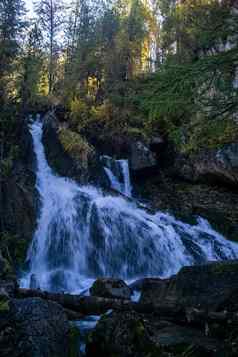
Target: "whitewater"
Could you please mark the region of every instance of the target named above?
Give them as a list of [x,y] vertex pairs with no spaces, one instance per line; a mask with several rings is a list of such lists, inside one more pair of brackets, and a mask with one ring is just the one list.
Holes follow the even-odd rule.
[[[199,217],[195,225],[187,224],[178,220],[171,215],[159,211],[154,214],[150,213],[146,208],[141,208],[135,200],[126,197],[106,194],[100,188],[92,186],[82,186],[70,179],[58,176],[48,165],[42,140],[43,123],[38,119],[30,127],[37,163],[37,187],[40,197],[40,208],[36,230],[27,257],[29,269],[22,277],[20,282],[22,287],[30,287],[33,281],[35,286],[43,290],[77,293],[86,292],[96,278],[101,277],[113,277],[131,281],[142,277],[160,277],[165,278],[177,273],[181,267],[213,261],[238,258],[238,245],[227,240],[213,229],[207,221]],[[124,186],[116,180],[115,175],[107,164],[106,171],[113,187],[131,198],[132,189],[128,174],[129,170],[125,161],[119,161],[118,164],[125,177]]]

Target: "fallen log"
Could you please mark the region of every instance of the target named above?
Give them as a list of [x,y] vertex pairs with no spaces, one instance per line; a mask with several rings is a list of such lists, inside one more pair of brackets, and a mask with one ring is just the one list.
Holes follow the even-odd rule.
[[80,313],[84,315],[100,315],[107,312],[108,310],[125,311],[135,311],[139,313],[155,313],[164,317],[165,315],[168,319],[172,318],[172,320],[182,318],[181,309],[177,309],[165,306],[156,306],[152,304],[143,304],[122,299],[113,299],[91,296],[73,295],[61,293],[52,293],[39,290],[25,289],[18,289],[17,294],[17,298],[29,298],[38,297],[43,299],[52,301],[56,302],[62,306],[66,309]]
[[122,299],[113,299],[91,296],[73,295],[61,293],[52,293],[39,290],[25,289],[17,289],[17,298],[31,298],[36,297],[56,302],[64,308],[67,315],[70,320],[79,320],[83,318],[83,316],[90,315],[100,315],[105,313],[110,310],[121,311],[134,311],[139,313],[148,314],[152,313],[162,319],[178,324],[186,325],[187,324],[200,324],[212,322],[215,322],[219,324],[238,324],[238,312],[226,312],[228,311],[217,312],[201,310],[194,308],[184,309],[184,308],[166,305],[159,305],[140,303]]
[[235,312],[221,311],[218,312],[201,310],[194,308],[190,308],[185,311],[188,323],[194,323],[199,322],[197,323],[206,322],[213,322],[223,324],[238,324],[238,313]]
[[52,293],[39,290],[25,289],[18,289],[17,296],[19,298],[39,297],[46,300],[50,300],[58,303],[66,309],[80,313],[86,315],[99,315],[104,313],[111,309],[118,310],[130,310],[135,308],[136,303],[132,302],[129,300],[111,299],[91,296],[73,295],[62,293]]

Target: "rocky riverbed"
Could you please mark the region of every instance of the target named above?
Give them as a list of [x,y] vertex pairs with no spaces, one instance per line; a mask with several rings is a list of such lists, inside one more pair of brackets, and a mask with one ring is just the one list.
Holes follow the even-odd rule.
[[[66,356],[73,357],[79,356],[77,348],[78,337],[70,323],[74,312],[76,319],[83,319],[87,316],[94,315],[102,315],[96,326],[86,337],[86,356],[133,357],[161,356],[165,357],[188,356],[228,356],[237,356],[238,350],[238,282],[237,278],[238,266],[238,261],[228,261],[216,263],[210,263],[206,265],[183,268],[177,275],[165,280],[148,278],[137,281],[128,287],[122,280],[110,279],[98,280],[90,290],[92,296],[83,296],[45,293],[38,290],[28,290],[20,289],[14,280],[0,280],[0,324],[1,328],[0,341],[1,356],[52,357]],[[136,291],[140,291],[140,298],[138,302],[130,301],[130,294]]]

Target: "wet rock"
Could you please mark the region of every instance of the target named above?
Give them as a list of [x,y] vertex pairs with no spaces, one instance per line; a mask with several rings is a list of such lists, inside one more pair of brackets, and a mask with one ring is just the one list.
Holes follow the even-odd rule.
[[107,298],[126,299],[130,299],[132,292],[131,290],[126,284],[123,280],[117,279],[113,279],[106,278],[102,279],[99,279],[95,281],[93,285],[90,289],[91,296],[95,296]]
[[10,300],[8,303],[8,309],[6,309],[4,313],[0,313],[0,323],[1,327],[0,342],[0,356],[5,357],[9,356],[18,357],[22,356],[27,357],[62,357],[67,356],[68,350],[68,336],[69,328],[67,319],[61,307],[55,303],[44,301],[37,298],[32,299]]
[[103,316],[96,327],[87,346],[87,356],[128,357],[147,357],[168,356],[172,357],[176,356],[180,356],[189,351],[193,357],[207,356],[223,356],[224,346],[215,339],[206,337],[201,331],[195,329],[178,326],[165,321],[160,321],[159,318],[152,315],[143,315],[132,312],[120,313],[113,313]]
[[148,286],[142,290],[142,294],[140,302],[168,305],[175,308],[179,306],[186,308],[191,307],[201,308],[215,311],[222,308],[228,310],[229,310],[229,298],[233,292],[238,290],[238,281],[237,277],[238,269],[238,261],[232,261],[218,262],[199,266],[185,267],[175,276],[170,279]]

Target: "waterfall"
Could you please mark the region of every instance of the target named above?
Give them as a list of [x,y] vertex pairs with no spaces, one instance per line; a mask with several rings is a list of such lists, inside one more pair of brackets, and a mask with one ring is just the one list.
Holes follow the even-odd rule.
[[91,186],[81,186],[69,179],[57,176],[48,165],[42,142],[42,125],[41,121],[36,121],[30,128],[37,160],[37,186],[41,199],[41,208],[39,214],[37,229],[28,252],[29,271],[22,278],[21,283],[22,287],[29,287],[32,280],[42,289],[56,291],[80,292],[86,290],[95,278],[104,276],[121,278],[131,280],[142,277],[167,277],[176,273],[183,266],[203,263],[209,261],[216,260],[233,259],[238,257],[238,245],[228,241],[214,230],[205,219],[198,218],[196,225],[190,225],[177,220],[171,215],[160,212],[153,214],[141,208],[133,201],[129,201],[120,196],[116,197],[103,194],[101,190]]
[[128,197],[132,197],[132,189],[130,179],[130,174],[128,160],[115,160],[112,158],[108,156],[102,156],[101,159],[102,164],[103,162],[105,172],[110,182],[111,188],[123,194]]

